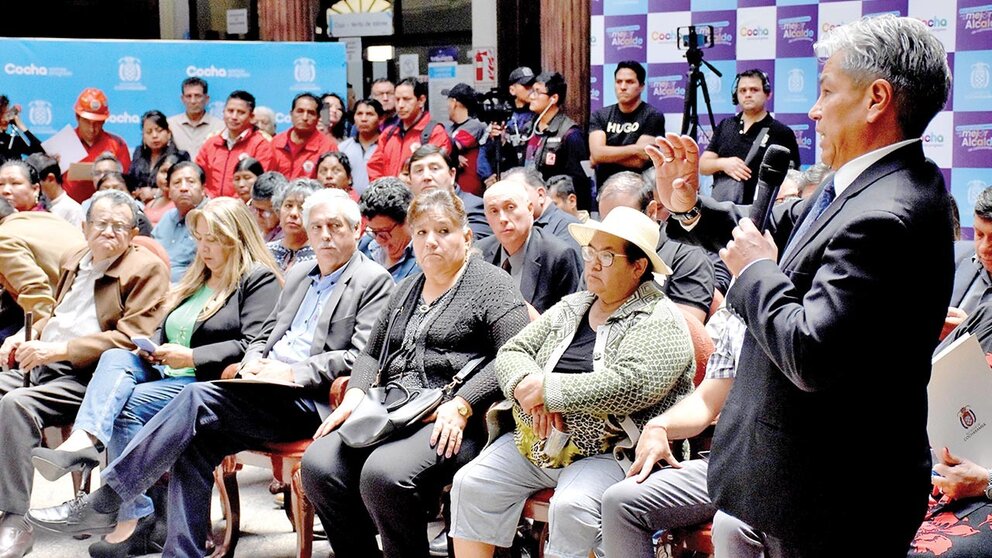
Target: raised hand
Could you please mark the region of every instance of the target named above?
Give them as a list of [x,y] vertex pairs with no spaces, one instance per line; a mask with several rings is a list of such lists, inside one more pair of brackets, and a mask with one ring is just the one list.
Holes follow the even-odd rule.
[[649,145],[644,148],[656,168],[656,190],[660,204],[674,212],[683,213],[690,210],[697,202],[699,186],[699,148],[695,141],[687,136],[680,136],[669,132],[665,137],[657,137],[654,145]]

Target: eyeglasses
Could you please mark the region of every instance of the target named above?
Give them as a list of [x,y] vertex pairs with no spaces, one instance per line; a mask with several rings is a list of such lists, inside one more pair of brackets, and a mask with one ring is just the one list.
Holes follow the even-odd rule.
[[129,231],[133,228],[133,224],[127,223],[115,222],[104,220],[95,221],[90,224],[90,227],[97,232],[104,232],[110,227],[115,234],[120,234]]
[[550,94],[546,91],[541,91],[535,88],[532,88],[529,92],[529,96],[534,97],[540,96],[543,95],[548,95]]
[[255,214],[261,217],[266,219],[271,217],[275,214],[272,210],[266,209],[262,209],[253,205],[251,208]]
[[620,257],[626,258],[627,256],[623,254],[618,254],[608,251],[599,251],[589,245],[581,247],[581,255],[583,260],[588,263],[598,261],[602,267],[609,267],[613,265],[615,258]]
[[395,222],[392,226],[385,228],[376,230],[371,227],[366,228],[367,233],[374,237],[378,241],[387,241],[391,238],[393,230],[397,228],[400,224]]

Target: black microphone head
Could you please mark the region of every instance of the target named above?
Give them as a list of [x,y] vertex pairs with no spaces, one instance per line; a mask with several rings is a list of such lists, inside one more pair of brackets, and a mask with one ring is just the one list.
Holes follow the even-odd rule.
[[768,146],[764,154],[759,170],[759,180],[764,182],[770,186],[777,187],[783,182],[791,163],[791,150],[782,146],[773,144]]

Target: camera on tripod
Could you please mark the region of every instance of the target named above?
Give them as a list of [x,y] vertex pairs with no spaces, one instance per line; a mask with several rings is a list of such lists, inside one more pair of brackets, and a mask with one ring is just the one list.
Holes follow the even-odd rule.
[[477,117],[480,121],[490,124],[494,123],[499,124],[503,124],[512,116],[514,108],[512,103],[507,99],[502,97],[498,88],[492,88],[488,92],[480,94],[478,98],[478,106]]
[[713,48],[715,44],[714,39],[714,29],[712,25],[704,25],[698,26],[677,27],[677,35],[679,39],[677,46],[679,50],[686,49],[690,50],[706,48]]

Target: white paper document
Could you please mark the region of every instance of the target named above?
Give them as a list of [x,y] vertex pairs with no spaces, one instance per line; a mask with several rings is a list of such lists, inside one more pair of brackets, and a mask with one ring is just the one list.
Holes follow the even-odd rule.
[[47,154],[54,156],[58,154],[60,170],[63,174],[67,171],[72,163],[78,162],[87,156],[87,151],[83,145],[75,131],[70,125],[67,125],[49,139],[42,142],[42,146]]
[[942,447],[947,447],[953,455],[966,458],[985,467],[992,467],[992,373],[983,350],[975,336],[969,335],[957,340],[934,357],[931,378],[928,388],[929,405],[928,430],[931,446],[939,456]]

